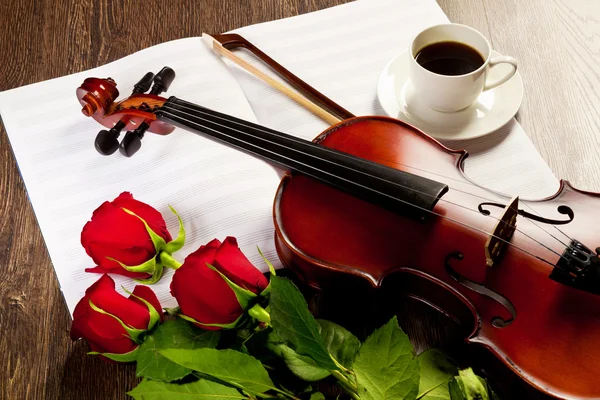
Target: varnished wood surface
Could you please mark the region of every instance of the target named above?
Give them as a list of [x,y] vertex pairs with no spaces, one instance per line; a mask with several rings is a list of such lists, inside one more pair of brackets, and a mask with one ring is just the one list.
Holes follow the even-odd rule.
[[[592,0],[437,0],[451,20],[473,26],[487,36],[496,50],[517,58],[525,86],[525,98],[518,118],[533,142],[557,176],[566,178],[579,188],[600,192],[600,3]],[[308,12],[345,2],[341,0],[267,0],[237,1],[207,0],[194,2],[149,0],[143,1],[84,0],[58,1],[3,0],[0,4],[0,91],[95,67],[149,46],[180,37],[197,36],[203,31],[220,32],[251,24]],[[108,364],[85,354],[88,348],[82,343],[72,344],[68,337],[70,318],[3,127],[0,136],[0,364],[0,399],[124,399],[126,391],[135,386],[134,367]],[[411,308],[406,310],[405,328],[419,347],[453,343],[453,331],[439,317]]]

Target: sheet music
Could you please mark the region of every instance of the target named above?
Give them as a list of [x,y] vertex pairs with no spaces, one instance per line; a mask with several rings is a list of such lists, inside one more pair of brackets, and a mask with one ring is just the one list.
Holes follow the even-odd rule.
[[[85,273],[83,269],[95,266],[80,244],[80,232],[96,207],[124,191],[131,191],[136,198],[154,206],[164,215],[171,233],[177,234],[177,221],[168,208],[169,203],[182,215],[188,235],[186,246],[174,256],[181,261],[192,251],[215,237],[236,236],[243,252],[263,271],[267,270],[256,249],[256,245],[279,267],[274,249],[271,209],[278,178],[271,167],[242,153],[179,129],[167,137],[146,134],[140,153],[129,159],[116,154],[108,157],[99,156],[92,145],[100,126],[93,120],[82,115],[74,91],[88,76],[114,77],[125,96],[146,71],[157,71],[167,64],[178,74],[169,91],[183,99],[308,139],[313,138],[328,125],[284,96],[240,70],[231,69],[198,38],[189,38],[158,45],[96,69],[0,93],[0,112],[69,309],[71,313],[87,287],[98,279],[98,274]],[[376,90],[379,73],[390,59],[407,47],[411,37],[425,27],[448,21],[434,0],[360,0],[355,2],[305,15],[243,28],[237,31],[310,84],[357,115],[384,114],[377,101]],[[456,147],[466,147],[472,154],[467,161],[467,173],[477,181],[493,189],[508,192],[515,191],[527,197],[540,197],[553,193],[557,187],[556,180],[519,125],[514,121],[495,134],[469,142],[455,143]],[[172,272],[168,269],[160,283],[152,286],[165,308],[176,304],[168,291]],[[131,290],[133,281],[113,275],[119,291],[121,284]]]
[[[352,3],[318,12],[242,28],[234,30],[298,76],[355,115],[386,115],[377,100],[377,86],[379,75],[388,62],[408,47],[413,37],[420,31],[430,26],[450,22],[435,0],[359,0]],[[497,191],[530,199],[549,196],[558,190],[558,182],[519,124],[514,120],[491,135],[468,141],[453,142],[447,141],[443,143],[452,148],[466,149],[470,154],[465,164],[466,174],[479,184]],[[231,67],[260,123],[311,140],[328,125],[296,103],[235,66]],[[249,54],[241,54],[247,59],[254,59]],[[258,66],[260,62],[255,58],[252,62]]]
[[[269,270],[256,250],[258,245],[270,260],[278,264],[274,249],[271,208],[275,190],[279,181],[274,170],[266,164],[242,153],[180,129],[165,137],[147,133],[142,142],[142,149],[130,159],[117,153],[103,158],[94,149],[94,139],[101,126],[92,119],[82,115],[74,92],[86,77],[111,77],[116,80],[122,98],[130,93],[135,83],[148,71],[158,72],[165,64],[174,69],[177,75],[166,95],[173,94],[180,98],[252,121],[256,119],[243,94],[227,67],[212,55],[199,38],[190,38],[161,44],[96,69],[0,93],[0,112],[65,298],[71,313],[84,292],[101,275],[83,272],[85,268],[96,266],[80,244],[80,232],[95,210],[103,201],[115,199],[122,191],[130,191],[134,197],[155,207],[163,214],[173,238],[178,234],[178,222],[167,206],[172,205],[184,220],[187,235],[186,246],[173,256],[181,262],[187,254],[214,238],[222,240],[228,235],[236,236],[242,251],[263,271]],[[173,307],[177,304],[168,291],[173,270],[165,269],[166,273],[159,283],[151,286],[164,307]],[[136,282],[113,275],[119,292],[122,284],[131,291]]]

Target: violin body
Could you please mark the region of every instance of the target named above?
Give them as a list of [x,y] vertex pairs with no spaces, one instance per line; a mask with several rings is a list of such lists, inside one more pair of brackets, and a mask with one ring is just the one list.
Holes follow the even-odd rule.
[[[274,204],[277,249],[280,259],[306,283],[320,289],[337,286],[349,276],[368,282],[373,287],[381,287],[393,276],[395,282],[404,282],[398,290],[430,305],[467,327],[466,341],[483,346],[526,381],[542,391],[559,398],[580,399],[600,399],[600,296],[569,287],[550,279],[551,266],[520,250],[517,246],[554,263],[561,258],[527,237],[537,238],[560,255],[566,247],[539,228],[567,239],[550,225],[534,224],[520,217],[515,231],[500,260],[491,267],[486,265],[485,245],[498,220],[474,211],[486,199],[498,199],[494,193],[474,185],[465,175],[462,167],[467,152],[449,150],[425,134],[399,121],[383,117],[357,117],[340,123],[323,132],[316,140],[319,144],[412,173],[446,180],[451,188],[435,206],[433,216],[425,222],[389,211],[303,176],[289,174],[282,179]],[[558,206],[567,204],[574,212],[573,220],[559,228],[567,235],[585,243],[600,244],[600,194],[578,191],[562,180],[559,192],[551,198],[526,203],[540,215],[559,218]],[[500,300],[478,293],[454,279],[451,273],[477,283],[500,295]],[[500,216],[502,209],[490,210],[492,216]]]
[[[404,294],[432,307],[460,325],[466,342],[481,347],[542,394],[565,399],[600,399],[600,194],[581,191],[562,180],[557,194],[542,200],[524,200],[505,196],[477,185],[465,175],[463,166],[468,154],[463,150],[450,150],[419,130],[396,119],[376,116],[354,117],[314,90],[308,92],[343,119],[310,142],[172,97],[168,99],[158,96],[175,74],[166,67],[153,79],[157,88],[144,95],[144,88],[118,103],[115,81],[88,77],[76,93],[84,114],[110,129],[99,132],[95,147],[106,156],[119,148],[126,157],[138,150],[145,131],[168,135],[176,126],[235,147],[290,171],[283,176],[274,200],[275,245],[281,262],[307,284],[317,290],[343,292],[360,304],[372,292],[393,293],[386,301],[391,304]],[[286,71],[288,80],[302,90],[307,85]],[[120,144],[117,140],[122,129],[136,129],[126,133]],[[228,43],[233,46],[242,39],[234,34]],[[279,65],[262,53],[257,53],[272,65]],[[135,87],[150,86],[145,77]]]

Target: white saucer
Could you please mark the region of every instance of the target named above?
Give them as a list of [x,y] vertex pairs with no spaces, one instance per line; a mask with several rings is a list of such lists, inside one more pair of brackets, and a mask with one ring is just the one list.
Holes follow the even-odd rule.
[[[433,110],[420,102],[408,78],[408,51],[400,54],[387,64],[380,76],[378,84],[378,99],[386,114],[415,126],[436,139],[455,140],[471,139],[492,133],[509,122],[519,109],[523,98],[523,82],[518,70],[510,80],[495,88],[482,93],[474,104],[462,110],[452,113],[444,113]],[[490,77],[493,79],[502,74],[512,66],[500,64],[490,70]],[[493,57],[501,55],[493,50]]]

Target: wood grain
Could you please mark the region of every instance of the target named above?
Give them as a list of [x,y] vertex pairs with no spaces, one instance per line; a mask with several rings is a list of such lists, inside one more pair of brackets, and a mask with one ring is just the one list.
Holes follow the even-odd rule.
[[[452,21],[468,24],[482,31],[497,50],[517,58],[525,82],[526,96],[518,118],[534,143],[558,177],[565,177],[582,189],[600,191],[600,133],[600,98],[600,3],[582,0],[437,0]],[[136,385],[134,367],[110,364],[86,355],[86,343],[71,343],[68,337],[70,318],[3,127],[0,136],[0,271],[0,369],[0,399],[126,399],[125,392]],[[0,91],[95,67],[125,56],[140,49],[172,39],[200,35],[202,31],[216,33],[255,23],[296,15],[342,3],[346,0],[250,0],[229,2],[225,13],[222,0],[187,1],[67,0],[41,1],[5,0],[0,3],[0,53],[3,63],[0,73]],[[447,346],[457,344],[453,328],[439,316],[417,307],[406,307],[403,325],[420,349],[433,345]]]
[[517,118],[557,178],[567,179],[578,188],[600,192],[600,67],[600,3],[588,0],[502,0],[437,0],[452,22],[467,24],[481,30],[498,52],[515,57],[518,61],[525,88],[525,96]]

